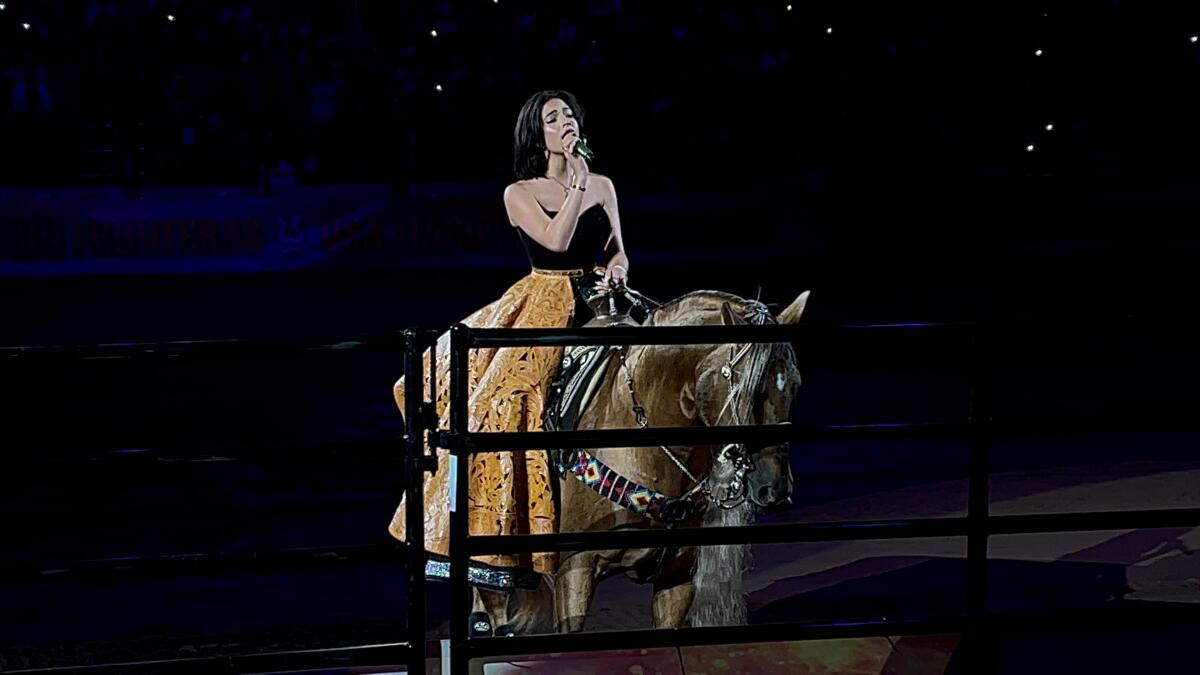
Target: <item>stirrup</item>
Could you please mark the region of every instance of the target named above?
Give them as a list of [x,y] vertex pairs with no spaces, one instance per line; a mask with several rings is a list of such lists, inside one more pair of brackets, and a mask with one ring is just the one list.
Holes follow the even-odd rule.
[[490,618],[486,612],[472,612],[469,616],[469,638],[488,637],[494,636]]

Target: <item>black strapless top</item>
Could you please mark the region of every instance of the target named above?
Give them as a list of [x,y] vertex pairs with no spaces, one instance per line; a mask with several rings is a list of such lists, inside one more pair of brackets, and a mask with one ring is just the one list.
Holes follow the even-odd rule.
[[[611,224],[606,213],[598,202],[580,214],[576,228],[566,251],[562,252],[551,251],[533,239],[519,227],[515,228],[527,253],[531,267],[552,270],[583,269],[590,272],[598,263],[598,258],[611,234]],[[557,212],[542,208],[552,218]]]

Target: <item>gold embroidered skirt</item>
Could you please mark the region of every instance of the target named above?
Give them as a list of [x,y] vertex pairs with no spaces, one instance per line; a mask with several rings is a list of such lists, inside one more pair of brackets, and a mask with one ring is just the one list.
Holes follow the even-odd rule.
[[[556,532],[557,521],[551,483],[553,478],[544,449],[516,452],[480,453],[471,458],[469,489],[469,530],[471,535],[542,534]],[[562,346],[548,347],[473,348],[469,360],[469,431],[476,432],[541,430],[544,402],[561,360]],[[570,326],[576,308],[570,278],[583,272],[534,270],[509,288],[499,299],[471,314],[462,322],[475,328],[542,328]],[[425,480],[425,547],[432,556],[447,557],[449,534],[449,450],[437,449],[438,471]],[[435,400],[440,427],[448,429],[449,369],[449,332],[440,335],[437,346],[437,395],[429,396],[429,350],[424,353],[426,400]],[[476,556],[473,561],[494,568],[519,568],[545,574],[555,571],[557,564],[557,553]],[[405,506],[402,502],[394,515],[388,530],[396,539],[405,540]],[[404,377],[394,384],[393,394],[400,411],[404,411]],[[443,560],[439,569],[448,570]]]

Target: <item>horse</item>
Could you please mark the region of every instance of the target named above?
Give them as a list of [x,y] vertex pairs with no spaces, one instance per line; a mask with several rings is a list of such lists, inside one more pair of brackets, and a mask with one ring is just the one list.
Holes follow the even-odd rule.
[[[579,417],[578,429],[787,423],[790,406],[801,379],[791,344],[639,345],[622,350],[609,364],[595,398]],[[538,590],[518,590],[506,600],[485,591],[476,595],[476,609],[503,615],[517,633],[581,632],[598,583],[621,572],[653,586],[652,611],[654,628],[740,624],[746,622],[746,606],[741,584],[750,549],[745,544],[661,549],[611,550],[563,553],[556,574],[545,576]],[[674,526],[733,526],[751,523],[756,509],[789,504],[792,486],[788,443],[758,448],[743,445],[601,449],[578,455],[580,462],[590,462],[661,496],[672,495],[671,504],[684,507]],[[703,290],[686,294],[653,310],[642,324],[648,326],[797,324],[803,312],[810,292],[803,292],[775,318],[762,303],[719,291]],[[569,473],[560,478],[559,532],[662,527],[668,525],[607,497]]]

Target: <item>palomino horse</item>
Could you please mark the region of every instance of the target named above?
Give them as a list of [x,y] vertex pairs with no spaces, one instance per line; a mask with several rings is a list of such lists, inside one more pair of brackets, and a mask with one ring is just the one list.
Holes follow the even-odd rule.
[[[801,378],[790,344],[763,344],[649,345],[630,347],[610,364],[595,398],[581,415],[577,429],[787,423],[790,405]],[[582,631],[597,583],[621,572],[653,585],[652,614],[655,628],[679,627],[689,623],[694,626],[745,623],[746,613],[741,584],[748,549],[745,545],[686,548],[588,551],[562,554],[558,571],[539,591],[517,591],[513,597],[513,625],[518,632]],[[725,526],[749,524],[755,509],[789,503],[792,483],[787,444],[758,448],[741,445],[596,450],[579,456],[581,464],[593,457],[604,471],[661,495],[682,496],[693,505],[704,505],[672,524],[687,526]],[[767,324],[796,324],[802,315],[809,293],[803,292],[776,318],[759,302],[716,291],[696,291],[654,309],[643,325],[651,326]],[[607,497],[570,474],[561,479],[560,532],[662,527],[666,524]],[[484,605],[506,614],[495,598]]]

